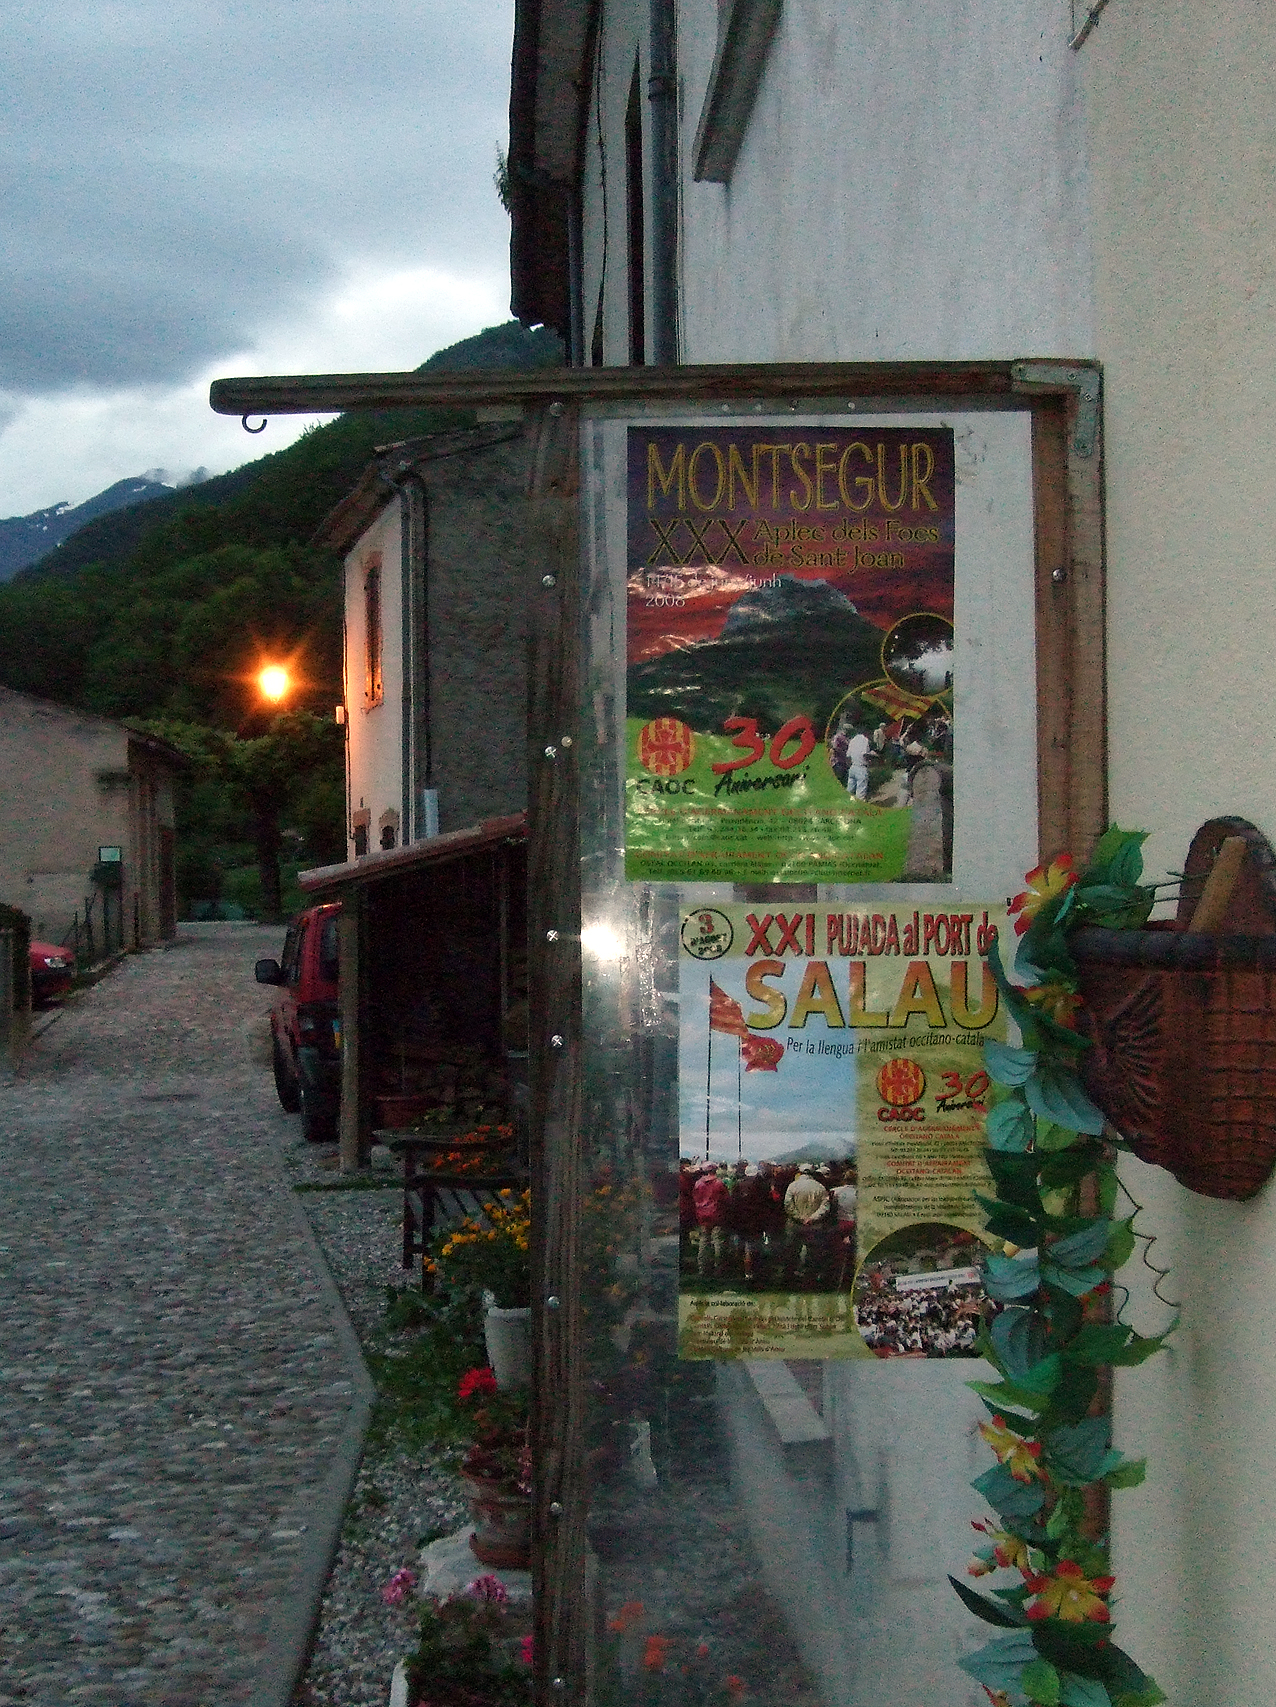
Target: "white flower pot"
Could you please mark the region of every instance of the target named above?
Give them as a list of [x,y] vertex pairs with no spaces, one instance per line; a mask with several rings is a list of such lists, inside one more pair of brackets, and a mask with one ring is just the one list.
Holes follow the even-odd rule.
[[531,1309],[527,1307],[502,1308],[493,1302],[487,1304],[484,1324],[485,1340],[489,1364],[494,1372],[498,1388],[503,1389],[530,1385],[532,1376]]

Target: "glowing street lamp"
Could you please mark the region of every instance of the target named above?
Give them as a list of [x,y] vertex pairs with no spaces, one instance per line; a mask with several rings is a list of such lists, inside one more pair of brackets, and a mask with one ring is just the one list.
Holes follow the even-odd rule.
[[288,693],[291,685],[288,671],[280,665],[268,665],[261,670],[257,679],[258,688],[265,699],[276,704],[280,703]]

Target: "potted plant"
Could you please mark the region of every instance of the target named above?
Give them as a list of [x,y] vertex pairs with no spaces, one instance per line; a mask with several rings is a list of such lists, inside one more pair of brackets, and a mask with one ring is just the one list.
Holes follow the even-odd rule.
[[526,1386],[531,1380],[530,1240],[531,1192],[505,1188],[481,1213],[439,1231],[432,1241],[425,1268],[443,1288],[454,1294],[468,1292],[482,1297],[485,1309],[484,1328],[489,1360],[502,1390]]
[[491,1368],[479,1367],[464,1373],[457,1387],[457,1403],[469,1408],[472,1443],[461,1461],[460,1472],[475,1529],[469,1546],[481,1562],[493,1568],[527,1568],[530,1561],[532,1462],[528,1433],[528,1410],[524,1394],[511,1395],[501,1391]]

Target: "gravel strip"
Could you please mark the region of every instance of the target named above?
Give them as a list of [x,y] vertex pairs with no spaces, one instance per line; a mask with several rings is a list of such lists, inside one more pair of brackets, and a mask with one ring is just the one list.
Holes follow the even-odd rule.
[[[386,1707],[394,1664],[415,1646],[415,1602],[386,1607],[379,1593],[394,1571],[405,1566],[415,1569],[421,1544],[460,1528],[466,1512],[454,1478],[412,1453],[369,1445],[361,1467],[322,1604],[310,1664],[294,1696],[292,1707]],[[403,1286],[408,1277],[400,1265],[402,1198],[396,1189],[303,1191],[297,1199],[305,1208],[356,1331],[365,1347],[383,1321],[386,1285]],[[334,1184],[333,1152],[300,1141],[286,1145],[285,1162],[296,1184]]]

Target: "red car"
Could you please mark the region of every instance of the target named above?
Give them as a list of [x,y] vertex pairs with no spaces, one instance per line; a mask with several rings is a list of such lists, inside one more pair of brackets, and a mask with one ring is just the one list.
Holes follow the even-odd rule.
[[339,904],[327,904],[304,910],[288,929],[280,962],[268,958],[255,962],[256,981],[280,987],[271,1014],[273,1072],[280,1103],[287,1112],[301,1111],[304,1137],[311,1142],[331,1141],[336,1137],[341,1085],[340,1022],[338,1003],[338,934]]
[[76,968],[74,954],[67,948],[31,939],[29,946],[29,961],[33,1004],[42,1005],[67,992],[73,983]]

